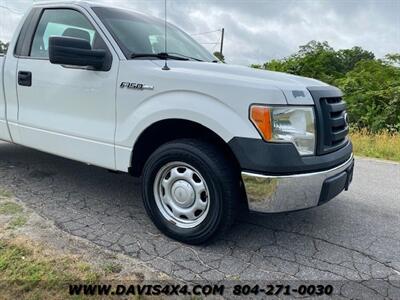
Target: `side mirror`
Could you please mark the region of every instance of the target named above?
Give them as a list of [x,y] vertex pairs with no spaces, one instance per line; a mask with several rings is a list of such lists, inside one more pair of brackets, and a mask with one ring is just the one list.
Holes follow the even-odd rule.
[[52,64],[68,65],[77,66],[89,66],[93,67],[98,70],[103,70],[106,60],[106,51],[101,49],[97,50],[92,50],[90,43],[84,39],[69,37],[49,37],[49,59]]

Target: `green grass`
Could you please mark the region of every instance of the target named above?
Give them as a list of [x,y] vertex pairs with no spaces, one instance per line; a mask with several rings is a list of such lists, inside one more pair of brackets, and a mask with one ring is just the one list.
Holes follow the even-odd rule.
[[27,222],[27,217],[23,215],[18,215],[14,217],[13,217],[8,225],[7,229],[15,229],[24,226]]
[[51,252],[47,248],[35,243],[13,231],[15,229],[25,226],[29,218],[29,212],[26,212],[22,206],[16,203],[11,201],[12,195],[0,189],[0,214],[10,216],[6,225],[0,228],[0,233],[4,236],[0,242],[0,289],[2,290],[1,299],[35,299],[63,299],[68,298],[68,294],[67,283],[86,282],[93,283],[99,280],[100,274],[94,271],[87,263],[77,260],[77,258],[71,255],[62,255]]
[[30,299],[35,298],[39,299],[60,298],[66,298],[68,291],[66,284],[73,282],[94,282],[100,278],[98,274],[92,271],[89,266],[83,267],[83,262],[76,262],[73,258],[67,257],[62,257],[48,256],[43,253],[43,249],[33,246],[28,243],[18,243],[7,241],[0,241],[0,280],[1,284],[5,284],[4,289],[5,293],[12,298],[19,299]]
[[27,222],[27,216],[23,214],[23,207],[13,202],[8,201],[6,202],[0,202],[0,214],[5,215],[12,216],[11,221],[10,219],[8,226],[5,228],[10,229],[15,229],[24,226]]
[[45,280],[47,282],[52,286],[62,279],[65,280],[64,275],[58,274],[48,262],[32,259],[32,252],[21,246],[9,245],[3,242],[0,246],[0,270],[2,273],[3,280],[7,280],[10,285],[18,284],[21,290],[28,291],[39,285],[41,281]]
[[361,156],[390,160],[400,162],[400,133],[390,133],[386,131],[383,131],[379,133],[372,133],[365,130],[352,130],[350,134],[351,140],[353,144],[355,154]]
[[13,202],[2,202],[4,203],[0,203],[0,214],[9,215],[15,215],[21,213],[23,210],[23,208],[19,205]]
[[0,198],[11,198],[13,196],[12,193],[7,190],[6,190],[2,188],[0,188]]
[[106,274],[120,273],[122,270],[122,266],[120,264],[112,262],[108,262],[103,266],[103,270],[104,270]]

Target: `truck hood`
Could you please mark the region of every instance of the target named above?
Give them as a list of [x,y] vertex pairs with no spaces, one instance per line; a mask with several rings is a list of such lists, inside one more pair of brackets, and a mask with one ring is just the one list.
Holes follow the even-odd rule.
[[[182,72],[190,74],[195,74],[199,76],[205,76],[211,80],[217,80],[223,78],[235,82],[236,85],[243,85],[248,87],[249,83],[257,85],[268,86],[279,88],[285,94],[288,104],[314,104],[311,94],[308,92],[307,87],[312,86],[328,86],[327,84],[315,79],[288,74],[286,73],[255,69],[250,67],[218,63],[209,63],[186,61],[177,61],[169,60],[168,65],[174,72]],[[161,67],[164,65],[164,61],[153,61]]]

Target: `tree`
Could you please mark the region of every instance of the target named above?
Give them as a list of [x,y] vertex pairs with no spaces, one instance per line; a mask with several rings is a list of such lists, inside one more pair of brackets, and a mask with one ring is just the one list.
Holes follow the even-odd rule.
[[5,43],[1,41],[0,42],[0,53],[4,53],[4,55],[7,51],[9,44],[10,43]]
[[326,41],[324,42],[311,41],[305,45],[300,46],[298,52],[286,58],[279,60],[273,60],[264,64],[264,69],[285,72],[302,76],[319,79],[329,84],[333,84],[337,78],[343,77],[349,70],[353,69],[356,63],[362,60],[374,59],[374,53],[366,51],[359,47],[354,47],[350,49],[335,51]]
[[300,47],[298,52],[283,59],[272,60],[261,65],[255,65],[251,67],[285,72],[297,75],[315,78],[332,85],[338,86],[344,92],[351,123],[359,127],[365,127],[373,131],[385,129],[400,131],[400,53],[387,54],[384,60],[376,59],[373,53],[365,50],[360,47],[335,51],[327,42],[312,41]]
[[217,51],[213,53],[215,57],[216,56],[221,62],[225,63],[225,58],[223,54],[222,54],[218,51]]
[[373,53],[362,49],[362,48],[357,46],[350,49],[346,49],[340,50],[337,53],[341,61],[342,67],[342,73],[346,73],[351,70],[354,69],[355,65],[360,61],[365,60],[373,60],[375,57]]
[[354,69],[347,73],[345,77],[337,81],[337,85],[341,88],[344,93],[350,117],[351,123],[361,128],[365,127],[375,132],[384,129],[392,131],[400,131],[400,68],[396,67],[381,60],[364,60],[359,62],[355,65]]
[[270,70],[281,71],[303,76],[308,77],[317,78],[331,84],[336,78],[341,76],[342,67],[340,59],[334,49],[326,42],[311,41],[307,44],[299,47],[300,49],[297,53],[292,55],[287,58],[280,60],[273,60],[270,62],[265,64],[265,68]]
[[253,68],[258,69],[262,69],[265,67],[263,65],[257,64],[251,64],[250,67]]
[[390,64],[394,64],[395,65],[400,66],[400,53],[394,53],[392,54],[388,54],[385,56],[385,60]]

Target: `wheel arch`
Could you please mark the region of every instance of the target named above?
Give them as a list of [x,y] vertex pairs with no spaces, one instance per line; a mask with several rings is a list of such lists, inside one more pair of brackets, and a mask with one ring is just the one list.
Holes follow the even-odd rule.
[[196,138],[210,142],[218,146],[230,159],[238,170],[240,169],[239,162],[231,149],[224,139],[214,131],[195,121],[184,119],[175,118],[173,119],[166,119],[155,122],[145,129],[139,136],[134,145],[132,150],[129,171],[130,174],[137,177],[141,176],[145,164],[147,160],[154,151],[163,144],[176,139],[187,138]]

